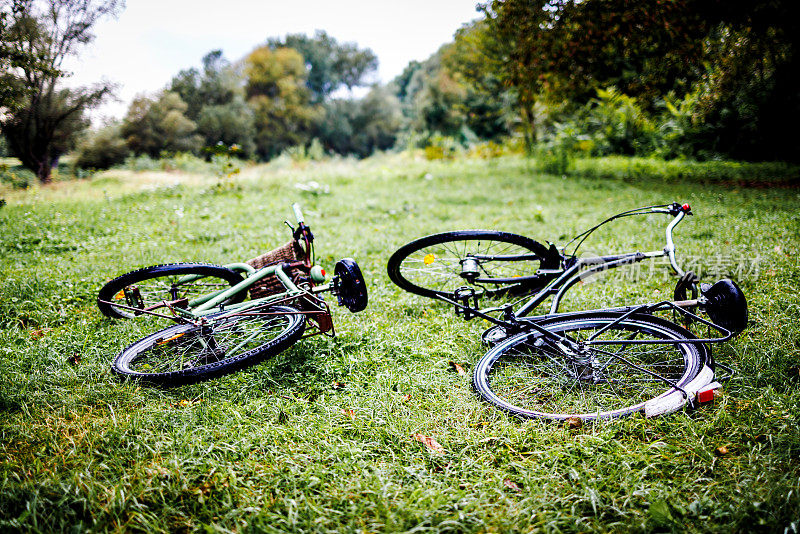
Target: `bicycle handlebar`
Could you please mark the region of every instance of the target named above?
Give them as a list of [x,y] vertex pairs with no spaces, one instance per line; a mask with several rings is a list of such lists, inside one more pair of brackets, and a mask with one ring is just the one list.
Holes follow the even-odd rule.
[[664,251],[669,259],[672,268],[678,276],[683,276],[686,272],[679,266],[675,257],[675,247],[673,237],[673,230],[686,216],[692,214],[690,205],[686,203],[682,205],[676,202],[669,207],[664,207],[654,208],[653,212],[665,213],[674,216],[674,218],[667,227],[665,232],[666,244]]
[[298,203],[293,203],[292,206],[297,222],[300,226],[304,224],[304,218],[302,212]]
[[667,244],[664,250],[667,254],[671,266],[678,276],[683,276],[685,273],[681,267],[677,263],[675,256],[675,247],[672,235],[673,229],[682,221],[686,214],[686,212],[682,211],[677,214],[673,220],[667,227],[665,232]]

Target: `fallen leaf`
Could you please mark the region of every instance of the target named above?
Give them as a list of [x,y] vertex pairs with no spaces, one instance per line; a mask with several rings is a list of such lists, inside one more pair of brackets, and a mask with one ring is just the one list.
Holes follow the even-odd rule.
[[81,360],[81,356],[76,353],[74,354],[68,358],[68,362],[72,364],[73,365],[77,365]]
[[583,421],[580,417],[574,416],[567,419],[566,420],[566,421],[568,428],[573,429],[578,429],[582,427],[583,425]]
[[440,455],[445,453],[444,449],[434,438],[417,433],[413,434],[413,436],[416,440],[422,443],[427,448],[430,453]]
[[507,478],[503,480],[503,484],[505,487],[517,492],[522,491],[522,489],[520,485],[519,485],[515,482]]
[[449,361],[449,364],[453,370],[455,370],[458,374],[462,376],[466,375],[466,372],[462,366],[457,363],[453,361]]
[[52,330],[51,328],[40,328],[42,329],[37,329],[30,332],[30,336],[35,339],[43,337],[44,335]]
[[721,446],[715,449],[715,454],[718,456],[724,456],[728,454],[729,453],[729,449],[725,446]]
[[332,384],[332,388],[335,390],[344,389],[345,387],[345,383],[337,381],[334,381]]

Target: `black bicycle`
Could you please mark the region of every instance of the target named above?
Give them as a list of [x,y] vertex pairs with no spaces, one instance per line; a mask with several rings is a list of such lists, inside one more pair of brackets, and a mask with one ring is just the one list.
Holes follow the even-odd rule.
[[[491,347],[474,368],[473,383],[476,390],[486,400],[511,413],[530,418],[566,419],[576,417],[586,420],[616,417],[642,411],[648,416],[669,413],[713,396],[715,363],[707,344],[727,341],[746,327],[748,318],[746,299],[736,284],[728,279],[712,284],[701,284],[693,273],[683,271],[676,261],[673,229],[692,211],[688,204],[673,203],[639,208],[616,214],[575,237],[563,247],[540,243],[522,235],[486,230],[472,230],[438,233],[411,242],[397,250],[388,261],[389,278],[404,290],[450,304],[465,319],[480,317],[494,324],[481,337]],[[672,301],[566,313],[557,312],[565,292],[586,277],[603,271],[660,257],[667,257],[673,271],[680,277]],[[662,250],[580,258],[576,253],[586,238],[598,228],[618,218],[650,214],[664,214],[673,216],[665,231],[666,243]],[[700,337],[687,328],[654,313],[669,310],[688,323],[704,325],[713,336]],[[531,312],[551,297],[549,313],[530,317]],[[565,252],[570,244],[578,242],[569,254]],[[480,308],[483,299],[494,305]]]

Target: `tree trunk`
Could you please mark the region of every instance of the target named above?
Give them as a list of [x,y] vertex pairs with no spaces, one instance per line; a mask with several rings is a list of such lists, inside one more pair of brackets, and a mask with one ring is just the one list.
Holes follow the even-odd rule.
[[523,133],[526,151],[528,155],[532,154],[536,142],[535,117],[533,107],[523,103],[520,107],[523,129]]
[[49,163],[49,158],[45,158],[44,161],[39,162],[36,172],[36,174],[41,183],[45,185],[51,183],[52,179],[51,174],[52,167]]

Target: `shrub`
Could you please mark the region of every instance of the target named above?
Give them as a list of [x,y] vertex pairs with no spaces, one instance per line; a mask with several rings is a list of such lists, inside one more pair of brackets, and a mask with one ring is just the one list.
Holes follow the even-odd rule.
[[0,165],[0,182],[8,185],[15,189],[25,189],[35,182],[36,178],[32,172],[21,167],[16,167],[12,168],[6,165]]
[[557,146],[553,147],[541,147],[536,150],[534,156],[536,169],[541,172],[557,175],[565,175],[570,174],[574,167],[574,158],[565,146]]
[[634,180],[639,179],[659,179],[670,182],[688,181],[710,183],[761,184],[776,184],[796,182],[800,179],[800,166],[780,162],[754,163],[731,161],[712,161],[702,162],[690,160],[666,160],[655,158],[634,158],[615,156],[610,157],[578,159],[570,173],[574,175],[589,178]]
[[194,172],[201,173],[208,170],[209,165],[205,160],[190,153],[184,152],[172,153],[162,152],[159,162],[159,166],[161,170],[170,171],[179,170],[187,172]]
[[75,169],[106,169],[123,163],[131,153],[121,134],[119,124],[114,124],[91,133],[79,144],[74,165]]
[[454,159],[459,153],[463,151],[461,144],[454,138],[450,136],[444,136],[440,134],[433,134],[428,138],[426,146],[424,148],[425,157],[429,160]]
[[131,170],[136,171],[148,171],[159,170],[160,166],[159,161],[152,158],[145,154],[140,154],[142,155],[128,157],[125,161],[124,165]]

